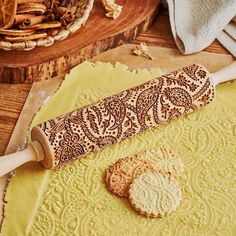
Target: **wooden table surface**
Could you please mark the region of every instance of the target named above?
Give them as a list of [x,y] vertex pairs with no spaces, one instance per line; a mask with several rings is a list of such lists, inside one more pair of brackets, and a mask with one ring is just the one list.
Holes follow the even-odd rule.
[[[6,84],[0,84],[0,156],[3,155],[8,143],[20,113],[23,107],[24,103],[31,88],[31,84],[20,84],[16,85]],[[161,9],[154,23],[147,32],[141,34],[134,42],[135,43],[146,42],[148,45],[171,48],[176,48],[174,40],[172,36],[167,11],[163,9]],[[230,54],[215,40],[205,51],[224,54]]]

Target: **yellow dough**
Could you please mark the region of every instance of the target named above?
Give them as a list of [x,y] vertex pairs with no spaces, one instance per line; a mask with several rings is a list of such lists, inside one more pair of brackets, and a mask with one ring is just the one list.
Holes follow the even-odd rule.
[[[197,235],[224,235],[231,236],[236,235],[236,147],[236,82],[217,86],[217,93],[215,102],[204,108],[194,113],[174,121],[167,125],[154,129],[74,162],[59,169],[51,171],[46,171],[37,164],[25,166],[18,169],[7,190],[6,196],[7,204],[2,230],[4,236],[47,235],[55,235],[66,236],[70,235],[93,236],[104,236],[108,235],[127,236],[178,235],[182,236]],[[131,156],[148,149],[168,145],[182,158],[185,168],[184,174],[180,179],[180,184],[183,194],[180,205],[174,213],[162,219],[150,219],[135,212],[126,201],[115,196],[107,190],[104,181],[105,170],[121,156]],[[118,64],[114,67],[109,64],[99,63],[93,64],[86,62],[73,69],[58,91],[50,100],[37,114],[33,121],[33,125],[73,109],[90,103],[146,81],[158,75],[160,70],[141,70],[130,72],[125,65]]]

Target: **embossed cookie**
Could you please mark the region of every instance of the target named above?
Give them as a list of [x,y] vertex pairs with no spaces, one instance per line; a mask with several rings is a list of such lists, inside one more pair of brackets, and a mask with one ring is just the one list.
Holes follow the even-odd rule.
[[114,164],[109,167],[106,173],[105,177],[105,181],[108,188],[108,189],[116,195],[122,197],[128,197],[128,192],[129,186],[133,179],[142,173],[148,171],[154,171],[154,167],[146,160],[142,160],[140,159],[136,156],[132,157],[128,157],[121,159],[120,159]]
[[179,205],[182,198],[182,192],[177,180],[174,176],[169,173],[153,172],[145,172],[140,175],[134,179],[130,186],[128,193],[129,193],[129,199],[133,207],[139,212],[149,217],[163,217],[175,211]]
[[164,172],[169,172],[175,176],[180,178],[183,174],[184,170],[184,165],[182,159],[171,150],[167,148],[163,147],[159,147],[157,148],[149,149],[138,155],[140,159],[145,159],[151,162],[155,169]]

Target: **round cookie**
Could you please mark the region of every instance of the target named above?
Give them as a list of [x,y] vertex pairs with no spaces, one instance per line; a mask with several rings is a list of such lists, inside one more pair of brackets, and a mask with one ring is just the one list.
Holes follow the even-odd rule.
[[146,160],[142,160],[136,156],[132,157],[128,157],[121,159],[120,158],[117,162],[110,166],[106,172],[105,179],[106,184],[109,190],[116,195],[122,197],[128,197],[128,192],[129,186],[133,179],[142,173],[148,171],[154,171],[154,167]]
[[182,193],[181,189],[177,180],[174,176],[169,173],[155,172],[145,172],[138,176],[133,181],[130,185],[129,192],[129,199],[133,207],[139,212],[149,217],[163,217],[168,214],[173,213],[179,205],[182,198]]
[[182,159],[171,150],[164,147],[159,147],[157,148],[149,149],[139,154],[139,158],[145,159],[151,162],[155,169],[164,172],[169,172],[175,176],[176,177],[180,177],[183,175],[184,169],[184,165]]

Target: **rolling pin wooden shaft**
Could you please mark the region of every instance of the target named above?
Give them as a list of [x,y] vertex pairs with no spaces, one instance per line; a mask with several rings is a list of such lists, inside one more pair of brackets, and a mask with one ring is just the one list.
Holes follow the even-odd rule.
[[193,65],[189,66],[152,80],[135,87],[122,92],[113,96],[106,98],[88,106],[83,107],[69,113],[47,121],[34,127],[31,132],[32,143],[29,144],[25,150],[5,156],[0,157],[0,176],[29,161],[40,161],[45,168],[52,169],[57,166],[62,165],[87,155],[90,153],[131,137],[150,128],[156,127],[180,116],[194,111],[206,105],[215,99],[215,85],[222,82],[234,79],[236,78],[236,61],[234,63],[216,73],[211,74],[201,65]]

